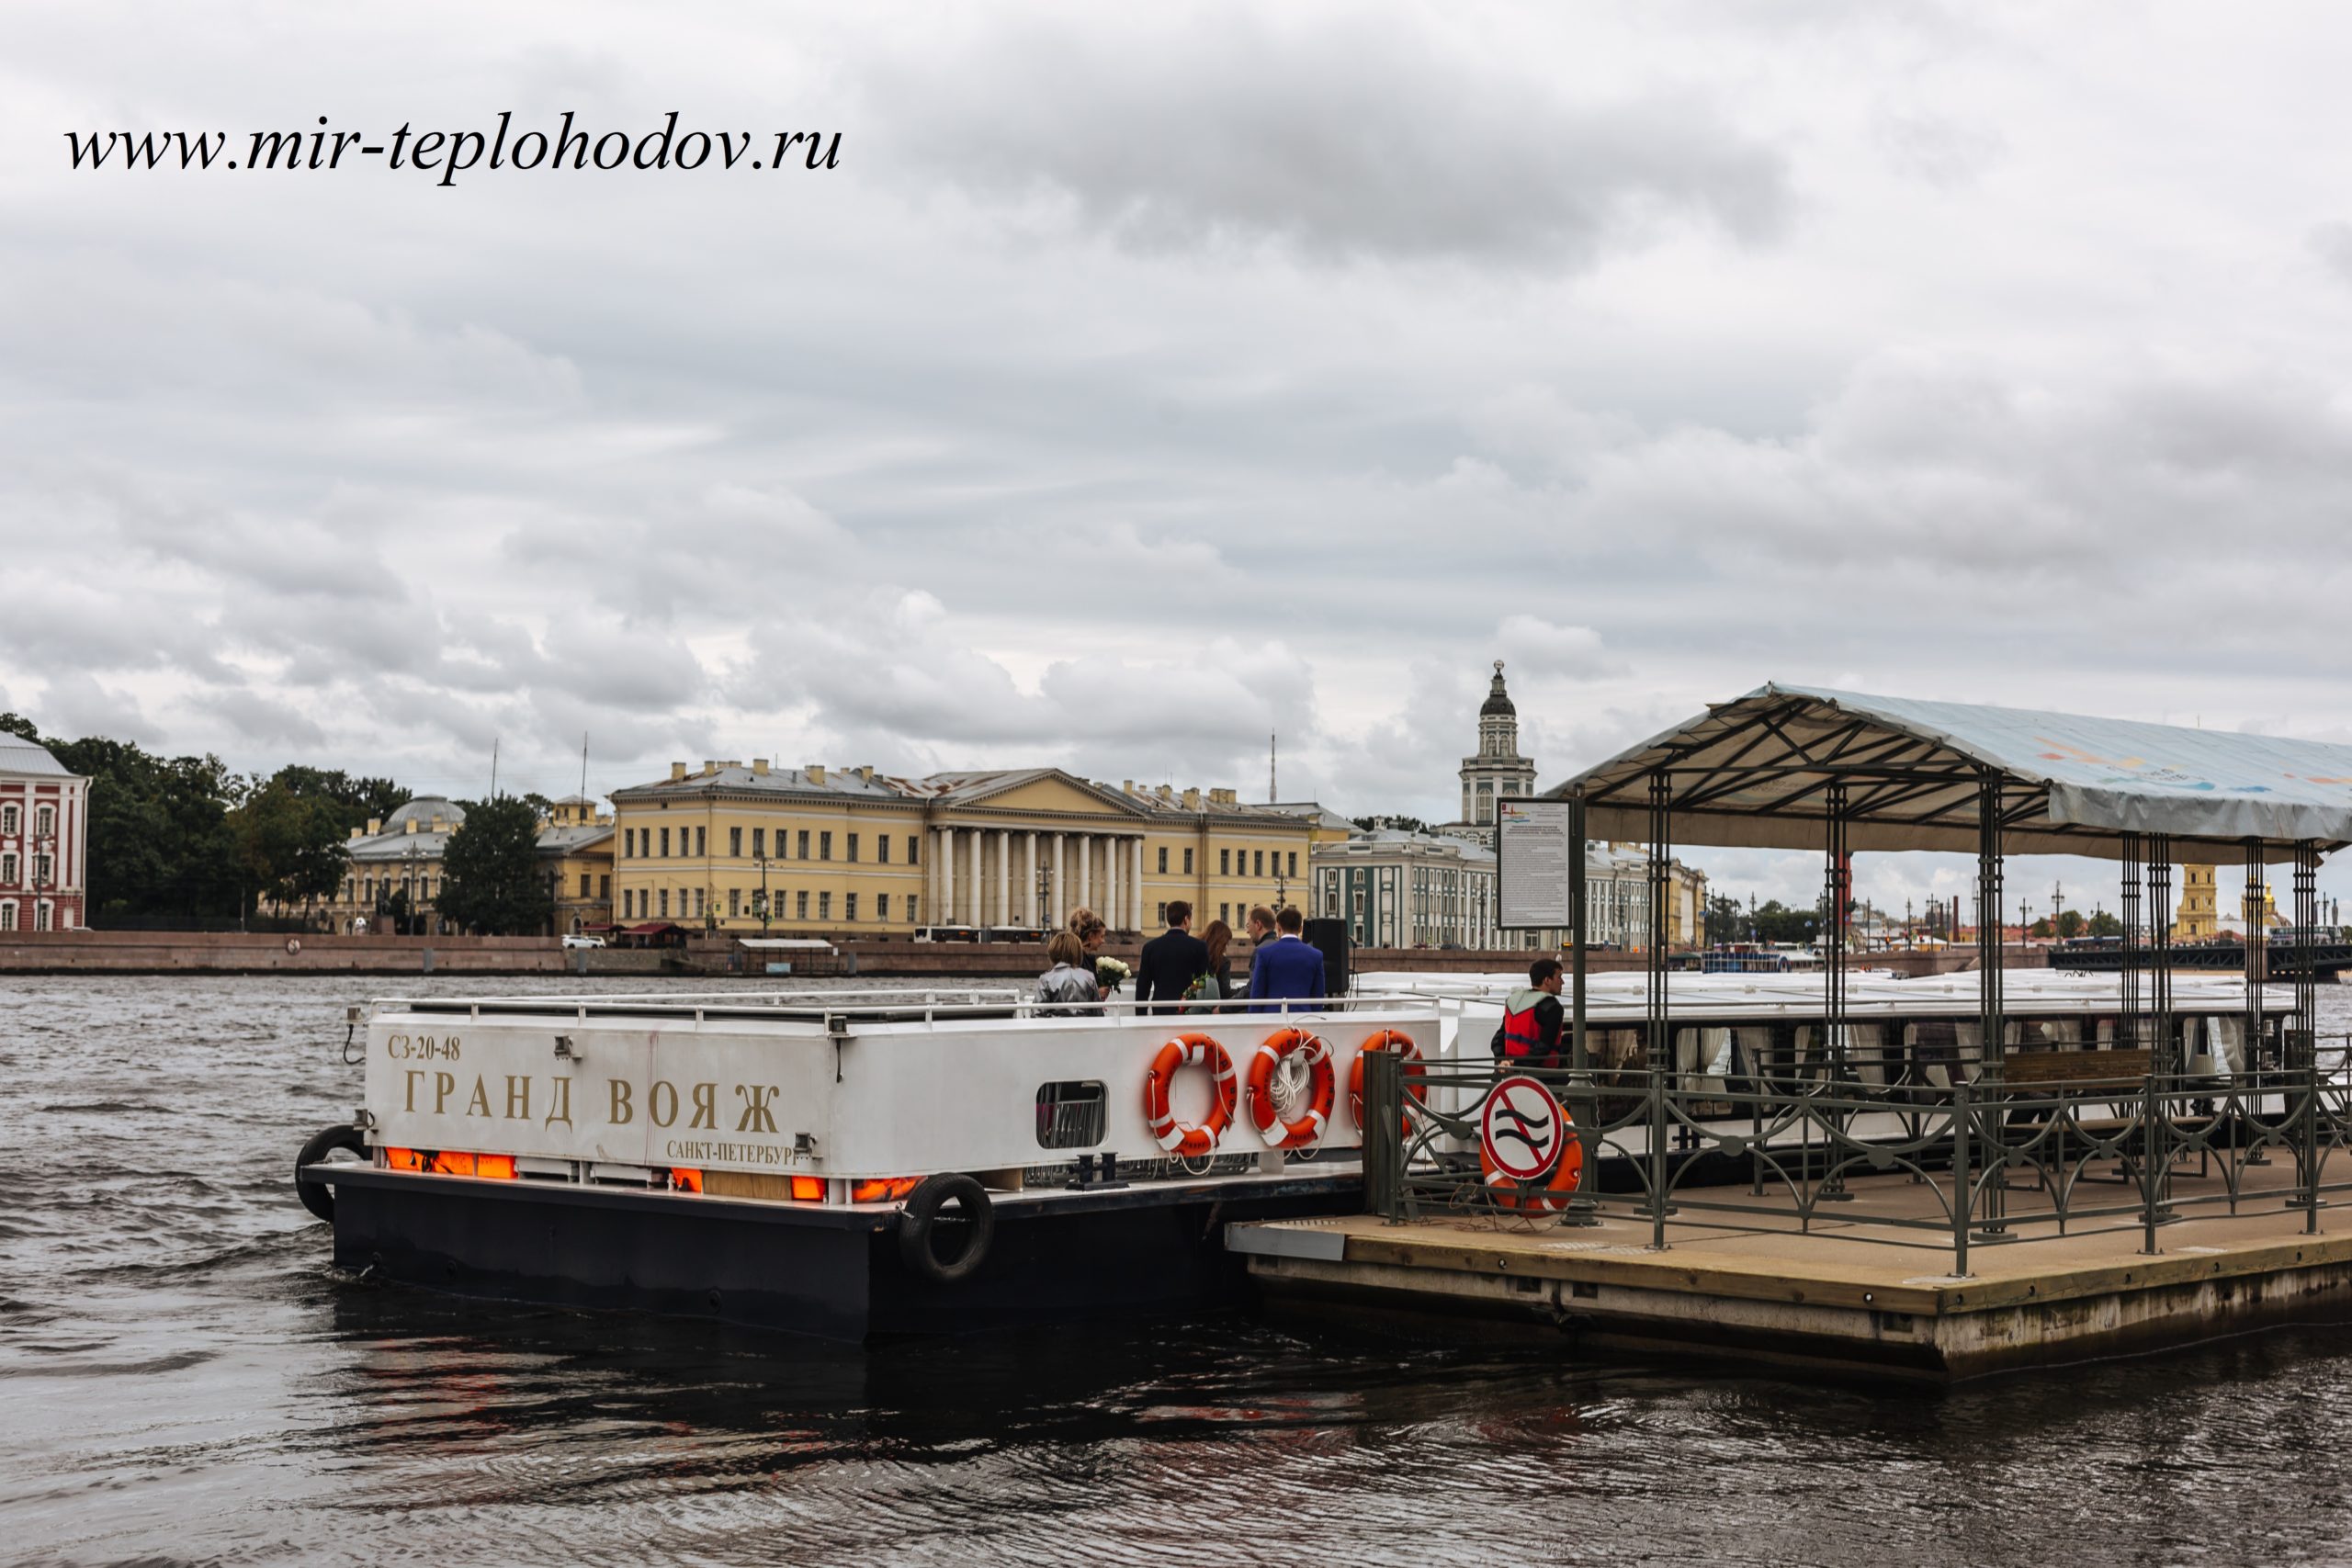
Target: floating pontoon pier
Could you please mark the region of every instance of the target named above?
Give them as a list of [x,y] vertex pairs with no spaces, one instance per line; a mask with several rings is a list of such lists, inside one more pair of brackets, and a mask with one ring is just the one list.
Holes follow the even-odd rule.
[[[2241,856],[2257,904],[2271,864],[2291,865],[2294,928],[2314,927],[2319,857],[2352,840],[2352,746],[1769,685],[1632,749],[1550,793],[1570,803],[1568,838],[1643,839],[1658,880],[1679,842],[1819,849],[1831,921],[1812,1027],[1775,1029],[1667,975],[1665,887],[1653,886],[1648,972],[1636,1031],[1586,985],[1581,855],[1567,855],[1573,934],[1572,1065],[1521,1076],[1515,1120],[1564,1111],[1575,1124],[1532,1176],[1475,1148],[1495,1076],[1458,1059],[1425,1066],[1367,1058],[1363,1120],[1367,1216],[1234,1227],[1227,1239],[1274,1295],[1370,1313],[1470,1314],[1610,1343],[1665,1343],[1948,1378],[2186,1343],[2266,1324],[2352,1315],[2352,1237],[2322,1235],[2326,1205],[2352,1189],[2352,1081],[2345,1042],[2318,1035],[2312,946],[2282,945],[2283,976],[2255,930],[2226,1006],[2168,972],[2165,914],[2173,864]],[[1860,850],[1972,850],[1976,853],[1980,958],[1964,1019],[1949,995],[1855,996],[1847,967],[1851,852]],[[2125,935],[2115,973],[2073,998],[2007,997],[1997,942],[2006,855],[2068,852],[2120,861]]]

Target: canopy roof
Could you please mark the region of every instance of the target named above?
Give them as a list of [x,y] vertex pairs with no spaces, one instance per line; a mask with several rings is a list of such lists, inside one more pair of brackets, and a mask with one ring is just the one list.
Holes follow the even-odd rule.
[[2044,712],[1769,684],[1640,744],[1546,792],[1555,797],[1584,792],[1591,838],[1648,840],[1651,777],[1661,771],[1670,784],[1670,843],[1822,848],[1831,785],[1846,786],[1849,849],[1976,851],[1981,782],[1988,773],[1999,783],[2005,852],[2120,857],[2124,833],[2156,834],[2232,847],[2258,839],[2269,859],[2283,859],[2301,840],[2332,850],[2352,841],[2352,746]]

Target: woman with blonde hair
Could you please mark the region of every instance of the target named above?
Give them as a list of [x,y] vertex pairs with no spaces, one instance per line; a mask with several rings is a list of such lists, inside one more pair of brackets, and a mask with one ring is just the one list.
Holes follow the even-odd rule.
[[[1071,931],[1056,931],[1047,943],[1047,955],[1052,965],[1038,978],[1034,999],[1040,1003],[1098,1004],[1102,997],[1095,973],[1088,963],[1080,938]],[[1100,1006],[1073,1006],[1057,1011],[1057,1016],[1100,1013]]]

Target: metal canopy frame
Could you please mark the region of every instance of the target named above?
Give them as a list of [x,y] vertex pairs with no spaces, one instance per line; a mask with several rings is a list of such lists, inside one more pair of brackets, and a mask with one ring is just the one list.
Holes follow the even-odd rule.
[[[1977,849],[1988,773],[1998,780],[2000,821],[2008,852],[2129,859],[2128,840],[2146,828],[2074,819],[2055,798],[2056,777],[2002,763],[1951,736],[1854,705],[1892,700],[1768,685],[1603,762],[1546,794],[1582,796],[1593,837],[1631,841],[1646,838],[1655,780],[1664,779],[1679,842],[1797,849],[1821,847],[1833,792],[1843,791],[1850,850],[1920,849],[1967,852]],[[2328,852],[2352,841],[2352,788],[2335,804],[2335,768],[2352,776],[2352,748],[2266,741],[2267,754],[2246,764],[2256,777],[2278,761],[2267,753],[2290,743],[2310,759],[2306,784],[2329,792],[2331,805],[2287,803],[2305,821],[2325,819],[2335,833],[2255,836],[2265,863],[2292,863],[2306,842]],[[2144,800],[2177,814],[2213,800],[2263,798],[2267,785],[2233,792],[2165,786],[2159,769],[2143,769],[2144,782],[2127,777],[2101,793],[2127,805]],[[2250,836],[2234,827],[2205,835],[2170,831],[2177,842],[2208,841],[2238,852]],[[2229,739],[2208,732],[2140,725],[2140,733],[2189,737],[2209,750]],[[2000,716],[2025,733],[2033,716],[1984,707],[1961,711]],[[2068,763],[2062,739],[2041,755]]]
[[[2271,862],[2294,866],[2295,918],[2302,931],[2288,1051],[2308,1067],[2316,1030],[2311,930],[2316,917],[2315,878],[2321,854],[2352,840],[2352,801],[2297,801],[2278,820],[2342,823],[2342,837],[2281,839],[2236,833],[2185,834],[2064,818],[2053,811],[2053,779],[2001,762],[1882,712],[1854,712],[1849,705],[1902,706],[1899,702],[1768,685],[1604,762],[1545,794],[1570,801],[1577,837],[1643,841],[1650,852],[1651,907],[1646,959],[1646,1047],[1652,1071],[1674,1058],[1666,960],[1668,860],[1678,843],[1820,849],[1825,860],[1824,1021],[1820,1070],[1800,1060],[1797,1070],[1826,1086],[1852,1083],[1844,1023],[1851,856],[1856,851],[1973,851],[1976,856],[1980,1071],[1988,1094],[1954,1117],[1954,1138],[1966,1141],[1971,1122],[1999,1115],[2005,1045],[2002,897],[2006,857],[2014,853],[2073,853],[2122,862],[2126,928],[2121,998],[2126,1041],[2145,1043],[2155,1075],[2181,1070],[2167,972],[2170,867],[2204,846],[2212,864],[2242,854],[2256,908]],[[1585,977],[1589,916],[1581,876],[1573,874],[1571,1057],[1579,1073],[1590,1069]],[[2166,821],[2196,809],[2165,795],[2172,781],[2152,780],[2135,795],[2129,778],[2098,804],[2121,819],[2143,795]],[[2248,1054],[2262,1030],[2261,996],[2268,961],[2261,931],[2250,925],[2246,951]],[[2005,1233],[2002,1183],[1987,1182],[1971,1221],[1988,1240]],[[2302,750],[2346,777],[2312,776],[2312,784],[2352,784],[2352,748],[2306,747]],[[1589,1163],[1596,1154],[1585,1114],[1576,1114]],[[2060,717],[1994,710],[1959,710],[2034,721]],[[1579,1196],[1567,1218],[1589,1219],[1592,1201]],[[2062,739],[2042,755],[2066,762]]]

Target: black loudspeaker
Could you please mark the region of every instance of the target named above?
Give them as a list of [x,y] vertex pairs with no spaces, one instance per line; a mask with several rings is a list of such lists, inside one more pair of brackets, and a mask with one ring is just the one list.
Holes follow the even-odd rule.
[[1303,939],[1321,953],[1325,960],[1327,991],[1330,996],[1342,997],[1350,995],[1351,945],[1345,920],[1338,919],[1309,919],[1304,924]]

